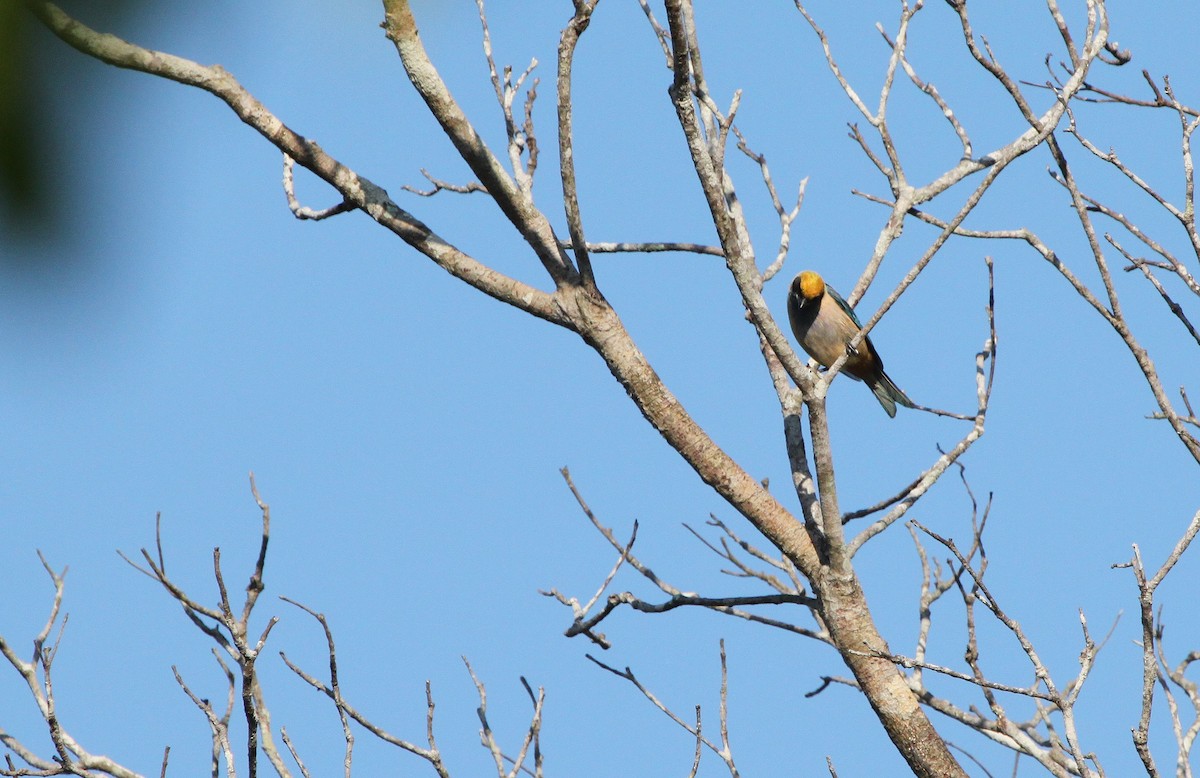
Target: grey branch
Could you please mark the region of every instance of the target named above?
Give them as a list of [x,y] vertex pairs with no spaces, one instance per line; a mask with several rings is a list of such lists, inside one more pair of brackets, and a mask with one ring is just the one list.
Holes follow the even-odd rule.
[[294,159],[285,152],[283,159],[283,186],[290,209],[297,219],[304,220],[321,220],[356,209],[354,204],[346,199],[336,205],[317,211],[301,205],[295,195],[294,182]]
[[[587,658],[601,668],[631,683],[652,705],[685,730],[693,737],[722,759],[732,778],[738,778],[739,774],[734,759],[729,739],[727,699],[728,695],[728,678],[727,663],[724,640],[720,640],[721,679],[719,707],[721,742],[720,748],[701,733],[700,725],[700,705],[696,711],[696,727],[691,725],[678,715],[640,682],[629,667],[619,670],[602,662],[589,654]],[[700,758],[697,752],[694,762],[693,774]]]
[[423,168],[419,171],[434,187],[427,190],[418,189],[410,185],[401,186],[404,190],[422,197],[431,197],[442,191],[462,194],[477,193],[489,194],[486,188],[475,180],[466,184],[456,184],[442,180],[433,176],[427,169]]
[[[92,774],[108,775],[114,778],[142,778],[139,774],[106,756],[94,754],[86,749],[70,734],[57,714],[51,672],[54,659],[65,628],[66,616],[59,620],[64,595],[66,568],[60,573],[55,572],[40,551],[38,556],[54,587],[54,594],[48,618],[42,629],[34,639],[32,656],[29,662],[21,659],[7,639],[0,635],[0,653],[22,678],[45,724],[56,752],[55,756],[49,759],[40,756],[7,731],[0,729],[0,743],[29,767],[18,767],[9,755],[0,770],[1,776]],[[58,634],[53,645],[48,647],[46,643],[57,626]]]
[[[724,257],[722,249],[716,246],[683,242],[587,242],[586,247],[588,252],[595,253],[648,253],[671,252],[695,253],[719,257]],[[569,241],[559,244],[565,249],[573,250],[574,246]]]
[[[598,520],[576,486],[567,467],[561,471],[568,487],[586,517],[618,553],[618,559],[599,588],[584,606],[577,599],[567,596],[555,589],[541,592],[572,609],[572,622],[565,632],[568,637],[583,635],[605,649],[611,647],[611,641],[602,633],[596,632],[596,627],[623,604],[643,613],[663,613],[679,607],[702,607],[727,615],[780,629],[824,642],[830,641],[826,632],[811,629],[744,609],[749,606],[768,605],[798,605],[811,609],[816,607],[817,601],[798,589],[778,591],[774,594],[734,597],[708,597],[682,590],[662,579],[631,551],[636,537],[636,525],[629,542],[623,544],[617,540],[612,531]],[[630,566],[670,598],[660,603],[649,602],[629,592],[610,594],[599,611],[592,612],[624,563]],[[763,554],[755,548],[752,554]],[[766,581],[767,576],[754,576]],[[776,562],[784,569],[784,562]],[[753,548],[746,543],[746,550]]]

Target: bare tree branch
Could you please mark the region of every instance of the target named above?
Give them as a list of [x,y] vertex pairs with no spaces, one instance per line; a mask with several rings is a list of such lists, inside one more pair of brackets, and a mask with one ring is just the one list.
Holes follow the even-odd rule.
[[[54,759],[45,759],[8,732],[0,727],[0,744],[30,767],[18,767],[9,756],[4,767],[0,767],[0,776],[42,775],[107,775],[116,778],[141,778],[139,774],[119,764],[107,756],[92,754],[71,736],[57,715],[51,673],[57,649],[65,630],[67,617],[59,618],[64,595],[66,568],[57,574],[39,550],[38,556],[55,589],[49,615],[43,627],[33,641],[33,653],[29,662],[21,659],[8,641],[0,634],[0,653],[24,680],[56,751]],[[46,642],[57,625],[58,633],[53,646],[47,647]]]
[[283,186],[290,209],[297,219],[304,220],[321,220],[355,209],[354,204],[346,199],[336,205],[320,210],[314,210],[301,205],[295,195],[294,182],[294,159],[285,152],[283,164]]
[[[695,253],[719,257],[723,257],[723,250],[719,247],[700,244],[680,242],[608,242],[594,243],[590,242],[585,245],[589,253],[641,253],[676,252]],[[573,250],[573,244],[565,243],[562,248]]]
[[[696,706],[696,714],[697,724],[693,727],[674,712],[644,685],[637,678],[629,667],[619,670],[602,662],[589,654],[587,658],[601,668],[629,682],[653,705],[692,736],[698,744],[701,743],[723,760],[732,778],[736,778],[740,775],[735,763],[728,735],[728,713],[727,709],[728,681],[725,649],[723,639],[720,643],[721,675],[720,700],[719,704],[721,741],[720,748],[701,733],[700,724],[700,706]],[[699,762],[699,756],[695,756],[693,775]]]
[[422,747],[394,736],[362,715],[342,696],[337,674],[336,648],[332,632],[324,616],[297,602],[284,598],[288,602],[312,615],[321,625],[326,637],[330,671],[330,683],[326,684],[303,670],[295,664],[281,650],[280,655],[286,666],[313,688],[333,701],[341,721],[346,745],[343,762],[344,775],[349,776],[352,762],[354,739],[347,719],[352,719],[378,739],[415,755],[428,762],[441,778],[449,778],[450,774],[443,761],[434,736],[434,703],[430,684],[426,681],[426,705],[427,715],[426,736],[428,747]]
[[[643,613],[661,613],[685,606],[702,607],[721,613],[826,642],[830,639],[823,631],[815,631],[789,622],[771,618],[746,610],[744,606],[794,604],[814,608],[817,601],[798,590],[768,595],[732,597],[706,597],[682,590],[664,580],[632,553],[632,546],[636,536],[636,527],[629,542],[624,544],[617,540],[612,531],[598,520],[575,485],[567,468],[563,468],[564,479],[583,512],[592,524],[619,554],[618,560],[599,588],[586,605],[581,606],[576,598],[568,597],[555,589],[540,592],[572,609],[573,621],[564,634],[570,638],[582,634],[606,650],[613,645],[604,633],[595,632],[595,628],[623,604]],[[592,613],[600,598],[615,577],[621,565],[626,563],[670,597],[663,603],[650,603],[628,592],[609,595],[600,611]]]
[[558,247],[558,241],[549,222],[533,203],[527,182],[516,180],[505,171],[497,158],[474,129],[466,115],[450,93],[427,54],[418,34],[415,20],[406,0],[385,0],[385,32],[395,45],[408,77],[462,157],[508,219],[525,239],[558,287],[578,281],[578,272]]
[[493,297],[554,323],[566,326],[567,321],[553,304],[550,295],[497,272],[447,242],[414,216],[396,205],[383,189],[343,165],[313,142],[295,133],[241,86],[233,76],[219,66],[206,67],[182,58],[133,45],[114,36],[94,31],[63,13],[58,7],[45,0],[25,0],[26,6],[56,35],[73,47],[108,64],[147,73],[208,91],[226,103],[242,121],[251,126],[275,146],[335,188],[344,198],[450,273]]

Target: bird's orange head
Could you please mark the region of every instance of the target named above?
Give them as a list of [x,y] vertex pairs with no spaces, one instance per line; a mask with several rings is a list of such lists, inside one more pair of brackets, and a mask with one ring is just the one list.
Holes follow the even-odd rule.
[[822,278],[817,272],[806,270],[801,272],[793,283],[793,292],[798,293],[801,298],[808,300],[814,300],[819,298],[825,293],[825,284]]

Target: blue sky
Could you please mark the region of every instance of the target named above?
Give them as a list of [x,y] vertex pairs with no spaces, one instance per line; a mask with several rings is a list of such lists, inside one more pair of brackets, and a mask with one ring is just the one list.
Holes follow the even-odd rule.
[[[45,174],[56,209],[52,236],[0,233],[0,523],[0,634],[23,649],[44,622],[52,591],[35,550],[67,574],[69,623],[55,670],[61,720],[84,745],[151,774],[169,743],[174,775],[198,774],[207,759],[207,727],[170,675],[174,664],[201,694],[224,694],[209,645],[164,593],[115,554],[152,546],[159,510],[170,571],[198,599],[215,603],[210,551],[219,545],[230,585],[243,586],[257,549],[259,521],[246,473],[272,507],[273,535],[259,622],[280,615],[262,667],[276,726],[285,725],[315,773],[330,774],[341,762],[340,732],[334,709],[281,666],[276,650],[321,673],[325,646],[316,622],[274,597],[284,594],[328,615],[338,641],[344,694],[394,735],[419,740],[424,728],[424,680],[433,681],[441,748],[458,776],[487,772],[464,654],[488,687],[491,720],[506,749],[515,751],[529,714],[520,676],[548,690],[543,744],[548,771],[562,775],[686,774],[693,743],[633,690],[583,658],[596,647],[562,637],[570,614],[537,590],[589,597],[614,561],[610,548],[584,520],[557,471],[566,464],[599,517],[622,537],[639,520],[638,555],[679,588],[715,595],[751,592],[686,532],[714,514],[750,538],[755,535],[649,428],[598,359],[576,337],[471,291],[358,213],[302,224],[285,207],[279,154],[208,94],[90,61],[36,29],[32,63],[48,96],[46,131],[59,147]],[[986,434],[964,461],[976,496],[994,495],[988,538],[990,584],[1062,682],[1077,670],[1080,608],[1096,636],[1123,614],[1080,703],[1083,742],[1115,776],[1138,768],[1128,733],[1136,722],[1140,676],[1136,591],[1129,571],[1111,570],[1138,543],[1150,565],[1162,559],[1200,503],[1195,467],[1164,424],[1145,420],[1153,399],[1115,334],[1027,247],[952,241],[871,335],[895,381],[920,403],[966,412],[974,407],[973,358],[986,336],[984,254],[995,256],[999,368]],[[408,85],[374,4],[263,3],[222,6],[169,2],[123,16],[77,4],[80,19],[137,43],[225,67],[290,126],[377,183],[441,234],[489,264],[545,289],[541,268],[490,202],[479,196],[413,197],[400,187],[423,184],[419,168],[456,182],[469,176]],[[847,293],[869,255],[886,213],[850,193],[887,189],[844,131],[858,117],[829,74],[812,33],[791,4],[706,4],[697,9],[709,80],[716,95],[744,89],[739,122],[785,194],[810,178],[787,269],[766,290],[776,317],[784,317],[786,278],[811,266]],[[821,774],[828,754],[843,776],[896,774],[904,769],[861,698],[840,687],[806,700],[822,675],[847,673],[832,650],[705,612],[619,615],[605,626],[616,646],[600,658],[637,676],[683,715],[700,703],[715,732],[720,638],[729,651],[731,741],[743,775]],[[666,93],[670,73],[636,3],[605,0],[579,47],[575,93],[580,197],[589,240],[716,241]],[[792,506],[777,403],[727,270],[714,257],[665,254],[597,256],[597,281],[668,385],[715,440]],[[906,411],[889,421],[863,386],[838,380],[829,401],[842,505],[850,510],[894,493],[965,432],[964,423]],[[964,118],[979,152],[1005,142],[1024,128],[994,82],[970,66],[949,8],[932,2],[913,23],[912,61]],[[1200,103],[1191,35],[1200,19],[1192,3],[1112,4],[1112,36],[1136,56],[1125,71],[1097,70],[1096,83],[1138,90],[1141,68],[1170,75],[1184,102]],[[567,3],[494,3],[489,14],[497,60],[521,70],[536,56],[543,81],[536,117],[544,150],[535,197],[564,235],[553,149],[553,58]],[[504,135],[481,50],[474,3],[413,2],[430,55],[485,139],[498,147]],[[1089,281],[1088,257],[1042,150],[1012,168],[968,224],[1035,229]],[[856,562],[882,631],[897,652],[910,653],[916,628],[917,564],[910,539],[899,525],[864,549]],[[1080,112],[1082,129],[1180,200],[1177,119],[1093,105]],[[888,52],[872,25],[896,26],[894,3],[813,3],[848,77],[873,104]],[[1043,81],[1045,53],[1062,49],[1044,8],[1021,2],[973,10],[975,25],[1018,78]],[[1122,299],[1169,387],[1198,386],[1195,352],[1143,279],[1121,274]],[[911,177],[924,181],[958,160],[954,137],[928,100],[902,88],[892,116]],[[1198,569],[1187,557],[1160,592],[1174,660],[1200,643],[1191,610]],[[941,533],[967,537],[971,504],[951,474],[910,515]],[[1182,251],[1183,236],[1112,172],[1091,166],[1084,180]],[[778,228],[753,166],[739,160],[733,169],[761,258],[773,255]],[[49,754],[49,744],[14,672],[0,672],[0,725]],[[872,312],[934,236],[911,223],[860,309]],[[1010,638],[986,629],[984,659],[996,677],[1022,685],[1031,675]],[[424,766],[360,736],[360,774],[422,773]],[[998,775],[1011,771],[1011,756],[950,722],[937,725]],[[961,664],[960,611],[950,606],[937,622],[932,660]],[[313,208],[336,202],[325,186],[301,172],[298,193]],[[1174,760],[1167,719],[1155,720],[1160,765]],[[985,704],[972,689],[941,682],[938,687],[962,706]],[[658,598],[626,570],[613,585]],[[936,213],[952,214],[966,193],[952,192]],[[725,774],[709,753],[700,774]]]

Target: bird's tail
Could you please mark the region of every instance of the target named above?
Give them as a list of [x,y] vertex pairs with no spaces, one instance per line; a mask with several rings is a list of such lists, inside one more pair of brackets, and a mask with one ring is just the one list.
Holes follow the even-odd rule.
[[887,374],[881,371],[879,380],[871,384],[871,389],[889,417],[895,417],[897,404],[910,408],[916,407],[912,400],[898,387],[894,383]]

